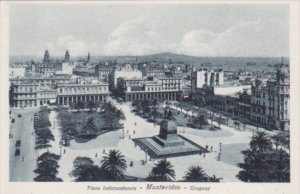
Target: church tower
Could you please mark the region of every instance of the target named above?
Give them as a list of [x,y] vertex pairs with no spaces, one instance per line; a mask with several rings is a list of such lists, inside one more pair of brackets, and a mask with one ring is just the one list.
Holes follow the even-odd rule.
[[69,62],[70,60],[70,55],[68,49],[65,54],[65,57],[64,62]]
[[45,62],[49,62],[50,61],[50,57],[49,52],[47,49],[44,54],[44,58],[43,60],[44,64]]

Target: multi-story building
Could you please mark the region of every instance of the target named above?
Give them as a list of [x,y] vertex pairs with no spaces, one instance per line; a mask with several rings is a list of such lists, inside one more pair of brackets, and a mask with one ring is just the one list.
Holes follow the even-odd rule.
[[70,75],[52,75],[54,76],[45,77],[41,76],[29,77],[24,77],[10,78],[9,80],[11,84],[15,84],[16,85],[24,83],[29,83],[36,84],[40,86],[45,86],[50,87],[52,88],[56,86],[56,84],[61,83],[66,83],[70,81],[71,77]]
[[284,130],[289,130],[290,119],[289,112],[290,89],[289,74],[288,68],[282,64],[277,67],[276,76],[276,80],[269,80],[264,83],[259,80],[256,80],[255,85],[252,86],[252,97],[251,101],[252,109],[252,115],[251,119],[255,122],[269,127],[273,129]]
[[[123,97],[126,101],[130,101],[146,99],[153,100],[151,99],[164,100],[176,100],[180,98],[181,96],[181,84],[182,80],[173,78],[174,79],[166,78],[153,78],[155,79],[148,78],[130,79],[122,78],[121,78],[117,80],[119,81],[118,86],[119,90],[124,91],[120,93],[123,93]],[[171,80],[170,82],[168,81]]]
[[110,79],[111,88],[117,88],[117,82],[118,78],[124,78],[135,79],[142,78],[142,73],[141,71],[136,69],[132,69],[131,65],[129,64],[128,64],[124,67],[120,67],[116,69],[112,72],[111,81]]
[[56,105],[57,99],[57,89],[54,89],[46,87],[39,87],[37,91],[37,106],[54,105]]
[[10,102],[12,107],[37,107],[37,96],[38,84],[36,83],[27,83],[23,82],[25,83],[11,84],[10,93]]
[[224,81],[224,73],[222,69],[212,70],[204,69],[200,69],[197,71],[196,72],[194,68],[193,69],[191,73],[191,80],[192,92],[196,92],[197,89],[203,88],[203,86],[219,86],[223,85]]
[[112,65],[103,65],[99,64],[95,66],[95,71],[96,77],[100,78],[102,80],[107,82],[109,81],[109,77],[112,72],[113,72],[114,68]]
[[173,77],[177,77],[182,76],[182,72],[183,73],[180,66],[172,66],[171,71],[172,78]]
[[159,65],[146,65],[146,66],[142,68],[142,75],[145,76],[160,77],[165,75],[165,71],[163,67]]
[[101,81],[93,82],[88,82],[84,81],[82,82],[67,83],[61,84],[57,84],[57,92],[58,94],[57,99],[57,103],[60,107],[61,105],[65,106],[68,106],[73,103],[75,103],[79,101],[86,102],[91,101],[106,102],[107,98],[110,94],[109,89],[109,84]]
[[95,77],[96,75],[95,71],[95,67],[79,66],[75,66],[77,67],[73,68],[73,74],[76,75],[86,77]]
[[239,93],[238,105],[237,108],[238,116],[247,120],[248,121],[252,120],[251,119],[251,90],[244,90],[243,92]]

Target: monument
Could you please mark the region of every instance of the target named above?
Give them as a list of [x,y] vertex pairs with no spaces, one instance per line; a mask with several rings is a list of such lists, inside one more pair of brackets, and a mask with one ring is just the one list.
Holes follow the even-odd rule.
[[194,142],[183,136],[178,133],[177,129],[177,125],[172,121],[167,120],[163,120],[160,124],[160,131],[158,135],[150,137],[141,138],[137,138],[133,139],[136,145],[146,152],[151,158],[156,159],[158,158],[175,157],[187,155],[198,154],[209,152],[207,150]]

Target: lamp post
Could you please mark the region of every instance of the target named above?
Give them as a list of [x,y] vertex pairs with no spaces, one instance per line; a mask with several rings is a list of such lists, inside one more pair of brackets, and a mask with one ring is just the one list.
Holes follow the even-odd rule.
[[145,163],[147,163],[147,149],[145,149]]

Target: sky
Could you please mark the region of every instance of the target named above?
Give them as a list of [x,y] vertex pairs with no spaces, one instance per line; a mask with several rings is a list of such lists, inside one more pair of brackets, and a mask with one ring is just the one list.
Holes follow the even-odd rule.
[[150,5],[140,4],[131,5],[122,4],[72,5],[16,4],[10,6],[10,56],[43,56],[45,49],[49,50],[50,56],[63,56],[66,50],[69,50],[71,56],[85,56],[89,51],[93,56],[144,55],[166,52],[196,56],[265,57],[274,57],[289,56],[289,8],[287,4],[234,4],[154,4]]

